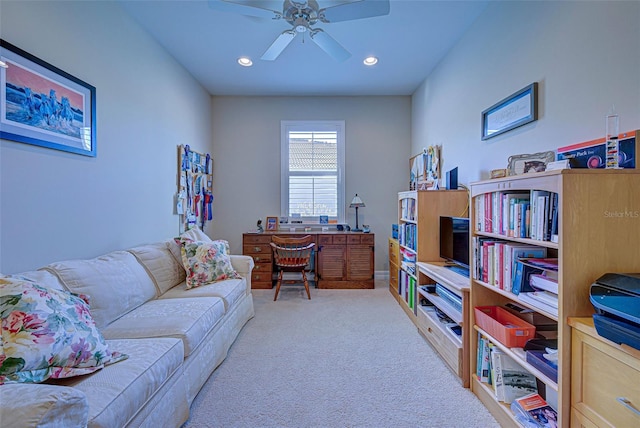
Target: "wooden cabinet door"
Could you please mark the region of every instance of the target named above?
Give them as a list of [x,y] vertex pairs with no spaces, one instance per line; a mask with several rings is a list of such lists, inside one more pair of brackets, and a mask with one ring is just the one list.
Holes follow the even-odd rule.
[[372,280],[374,276],[374,254],[373,247],[369,245],[347,245],[347,279],[352,281],[365,280]]
[[318,248],[318,253],[317,257],[318,265],[318,276],[321,281],[344,280],[346,276],[346,245],[323,245]]

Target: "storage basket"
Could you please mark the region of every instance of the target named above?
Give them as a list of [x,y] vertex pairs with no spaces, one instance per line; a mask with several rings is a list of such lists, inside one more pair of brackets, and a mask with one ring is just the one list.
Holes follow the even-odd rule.
[[515,347],[523,347],[528,340],[534,338],[536,328],[532,325],[506,310],[497,306],[484,306],[482,307],[475,307],[475,316],[477,325],[495,339],[504,345],[510,348]]

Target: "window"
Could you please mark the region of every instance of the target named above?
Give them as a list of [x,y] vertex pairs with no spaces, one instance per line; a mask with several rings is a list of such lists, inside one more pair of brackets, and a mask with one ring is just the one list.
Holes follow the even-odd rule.
[[281,215],[292,218],[299,216],[303,223],[318,223],[320,215],[326,215],[331,220],[335,220],[339,223],[344,223],[344,121],[281,121],[281,163],[282,167],[281,184]]

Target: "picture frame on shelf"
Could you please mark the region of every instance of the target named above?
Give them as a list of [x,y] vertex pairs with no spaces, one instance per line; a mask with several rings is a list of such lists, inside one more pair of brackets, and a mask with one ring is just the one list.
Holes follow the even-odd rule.
[[541,172],[546,170],[546,165],[555,160],[555,151],[547,151],[533,154],[527,154],[513,155],[508,158],[508,166],[507,171],[509,176],[517,175],[535,172]]
[[0,109],[3,113],[0,118],[0,138],[28,144],[92,157],[96,157],[96,88],[64,71],[19,48],[0,38],[0,60],[8,66],[0,69]]
[[269,231],[277,231],[278,229],[278,217],[271,216],[267,216],[269,217],[266,217],[266,230]]
[[483,111],[481,115],[481,138],[483,141],[502,134],[511,130],[532,122],[538,120],[538,83],[534,82],[502,100]]

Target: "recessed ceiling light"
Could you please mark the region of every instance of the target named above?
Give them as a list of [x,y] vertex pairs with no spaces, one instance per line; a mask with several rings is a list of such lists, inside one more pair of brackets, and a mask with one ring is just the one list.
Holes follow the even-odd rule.
[[368,56],[370,57],[365,58],[363,62],[364,64],[368,66],[372,66],[376,64],[378,62],[378,58],[373,56]]
[[247,57],[239,57],[237,61],[241,66],[248,67],[252,66],[253,63],[251,59]]

